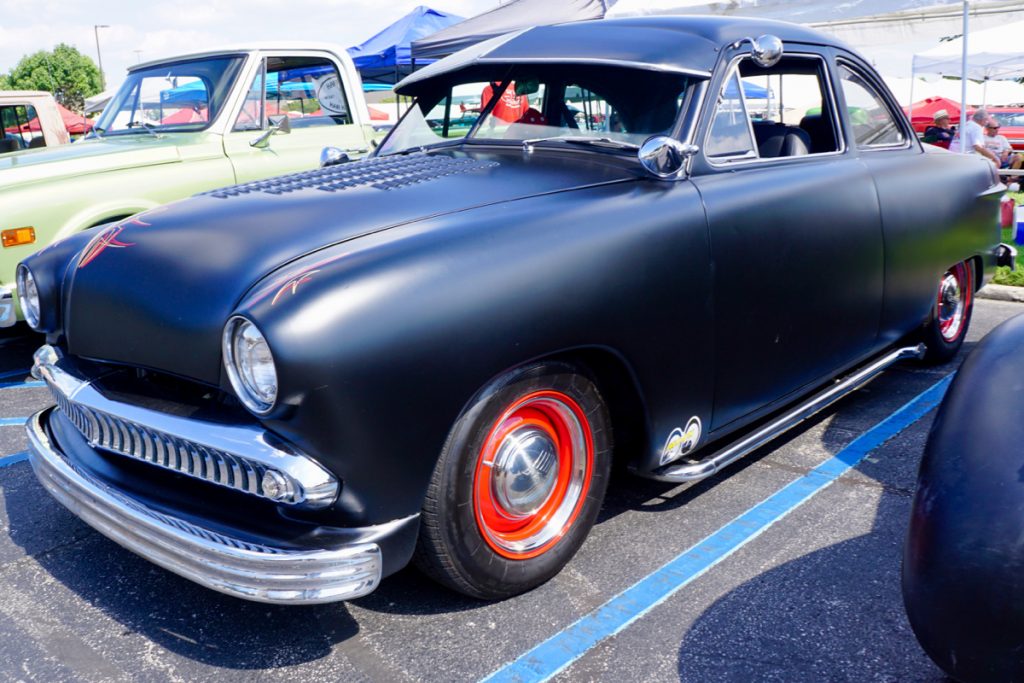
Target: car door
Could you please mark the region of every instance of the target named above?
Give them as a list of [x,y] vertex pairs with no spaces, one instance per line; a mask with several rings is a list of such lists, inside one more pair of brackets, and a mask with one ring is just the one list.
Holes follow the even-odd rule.
[[773,67],[764,70],[749,57],[735,57],[712,91],[718,95],[706,108],[701,151],[694,161],[693,180],[706,206],[712,251],[716,354],[713,430],[752,419],[792,395],[825,379],[875,350],[883,291],[883,246],[878,202],[870,173],[845,147],[839,124],[827,56],[809,48],[806,53],[789,52]]
[[[330,146],[341,148],[356,157],[368,151],[363,129],[355,123],[352,107],[352,100],[338,63],[325,53],[265,56],[251,83],[246,96],[224,141],[225,151],[233,166],[239,183],[318,167],[321,149]],[[279,117],[287,118],[287,133],[283,128],[274,134],[268,130]]]

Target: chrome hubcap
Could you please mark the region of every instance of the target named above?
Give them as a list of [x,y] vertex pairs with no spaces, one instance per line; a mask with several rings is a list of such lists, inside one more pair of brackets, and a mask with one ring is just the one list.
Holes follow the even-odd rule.
[[954,340],[958,335],[962,324],[965,305],[963,294],[959,280],[951,271],[943,277],[940,288],[938,312],[939,327],[945,340]]
[[513,518],[522,518],[533,514],[542,508],[556,485],[559,467],[555,444],[543,431],[532,428],[525,428],[514,431],[505,438],[497,452],[492,473],[493,493],[501,508]]

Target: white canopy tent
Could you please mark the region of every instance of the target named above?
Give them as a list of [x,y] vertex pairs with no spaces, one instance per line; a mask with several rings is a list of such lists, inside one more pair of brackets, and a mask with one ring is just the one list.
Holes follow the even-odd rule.
[[[900,105],[906,107],[915,102],[931,97],[942,97],[959,102],[963,94],[961,81],[947,78],[904,78],[885,76],[884,79]],[[966,101],[968,106],[993,105],[1017,105],[1024,104],[1024,85],[1013,81],[994,81],[982,83],[968,80]]]

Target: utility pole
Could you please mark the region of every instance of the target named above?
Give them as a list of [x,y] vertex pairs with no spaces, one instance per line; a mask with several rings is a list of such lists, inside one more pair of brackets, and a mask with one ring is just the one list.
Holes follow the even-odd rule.
[[94,25],[94,32],[97,51],[98,63],[101,79],[101,91],[105,91],[105,76],[103,71],[102,60],[100,45],[98,34],[98,30],[102,28],[109,28],[109,25]]
[[139,64],[141,60],[141,54],[144,50],[137,49],[132,51],[136,54],[137,62],[137,64]]

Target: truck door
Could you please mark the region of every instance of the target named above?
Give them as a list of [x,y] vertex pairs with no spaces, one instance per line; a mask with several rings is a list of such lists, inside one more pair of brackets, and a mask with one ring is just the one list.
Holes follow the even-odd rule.
[[844,147],[824,55],[788,53],[778,64],[765,70],[748,57],[736,59],[719,89],[694,168],[694,180],[707,210],[712,255],[716,358],[713,430],[741,419],[835,373],[876,348],[883,293],[883,247],[879,207],[872,178],[863,164]]
[[[237,182],[241,183],[283,174],[317,168],[321,149],[332,146],[346,150],[354,157],[363,155],[357,150],[366,150],[368,145],[362,128],[354,123],[351,94],[336,61],[325,55],[296,56],[267,56],[253,79],[231,130],[225,137],[225,151],[233,166]],[[271,127],[278,117],[286,117],[288,131],[270,132]]]

